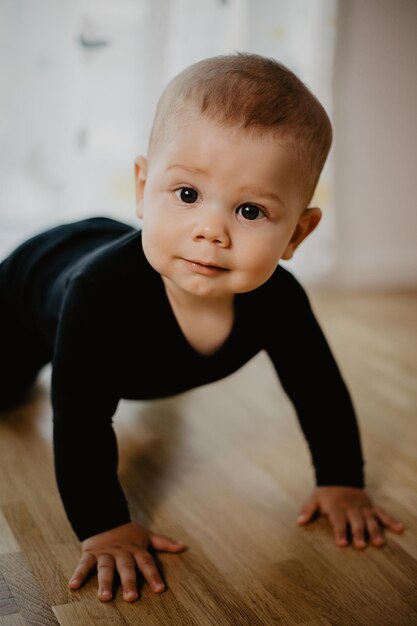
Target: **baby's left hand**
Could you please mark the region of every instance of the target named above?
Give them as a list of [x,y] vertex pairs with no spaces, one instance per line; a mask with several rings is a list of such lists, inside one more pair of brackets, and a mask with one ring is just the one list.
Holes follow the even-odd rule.
[[[385,542],[382,532],[383,525],[400,534],[404,529],[404,524],[388,515],[381,507],[376,507],[364,489],[344,486],[321,486],[314,489],[312,495],[303,506],[297,519],[297,523],[301,525],[309,521],[317,510],[328,518],[334,530],[335,544],[341,547],[349,545],[347,537],[347,524],[351,526],[352,543],[355,548],[365,548],[367,544],[367,532],[373,545],[380,548]],[[382,522],[382,526],[378,522]]]

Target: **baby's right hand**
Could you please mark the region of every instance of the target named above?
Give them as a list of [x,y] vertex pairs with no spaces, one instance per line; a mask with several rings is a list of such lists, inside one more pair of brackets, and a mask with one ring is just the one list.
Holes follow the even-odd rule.
[[137,589],[136,564],[155,593],[164,591],[164,585],[151,554],[146,550],[149,543],[157,550],[173,552],[181,552],[186,548],[185,544],[176,542],[166,536],[154,533],[133,521],[125,524],[88,538],[82,542],[82,552],[80,560],[68,585],[72,589],[77,589],[84,583],[87,575],[93,567],[97,565],[98,579],[98,598],[102,601],[109,601],[112,597],[112,586],[115,568],[118,572],[121,580],[124,599],[128,601],[134,601],[138,598]]

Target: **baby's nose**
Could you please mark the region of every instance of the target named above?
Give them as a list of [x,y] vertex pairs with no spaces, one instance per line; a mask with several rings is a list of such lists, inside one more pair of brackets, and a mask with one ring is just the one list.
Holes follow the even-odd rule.
[[206,239],[226,246],[230,240],[226,219],[219,209],[207,209],[201,211],[195,224],[192,231],[192,237],[195,239]]

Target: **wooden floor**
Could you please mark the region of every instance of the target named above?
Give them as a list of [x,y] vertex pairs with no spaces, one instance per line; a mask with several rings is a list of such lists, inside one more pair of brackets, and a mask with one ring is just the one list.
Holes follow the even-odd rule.
[[101,603],[96,597],[97,579],[94,575],[80,591],[70,591],[66,585],[79,557],[79,542],[71,530],[58,495],[53,474],[49,393],[50,365],[41,372],[38,397],[14,413],[4,414],[0,420],[0,626],[7,625],[189,625],[268,625],[272,624],[398,626],[417,625],[417,463],[416,456],[417,292],[328,294],[310,290],[312,304],[338,361],[357,408],[366,462],[367,489],[373,500],[406,525],[402,535],[387,530],[385,546],[362,549],[336,547],[328,519],[321,517],[304,528],[294,523],[299,509],[314,485],[309,454],[292,407],[280,385],[266,356],[262,353],[228,379],[161,402],[120,402],[115,421],[120,453],[120,476],[137,522],[189,544],[189,550],[180,555],[161,553],[156,557],[168,589],[158,596],[142,585],[139,602],[125,603],[118,586],[113,602]]

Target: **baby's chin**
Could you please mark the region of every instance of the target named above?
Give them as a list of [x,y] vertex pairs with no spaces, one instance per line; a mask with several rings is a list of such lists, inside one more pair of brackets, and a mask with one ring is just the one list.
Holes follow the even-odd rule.
[[163,280],[166,287],[171,291],[175,290],[177,293],[181,293],[192,297],[204,299],[226,299],[233,298],[234,294],[234,291],[228,287],[221,286],[213,281],[204,277],[197,277],[179,278],[168,275],[161,274]]
[[210,277],[198,275],[192,276],[176,275],[170,272],[159,271],[166,287],[171,291],[181,292],[197,298],[206,299],[216,299],[226,301],[234,298],[235,295],[253,291],[266,281],[249,281],[240,279],[229,275],[226,280],[218,277]]

